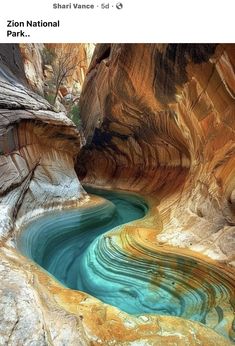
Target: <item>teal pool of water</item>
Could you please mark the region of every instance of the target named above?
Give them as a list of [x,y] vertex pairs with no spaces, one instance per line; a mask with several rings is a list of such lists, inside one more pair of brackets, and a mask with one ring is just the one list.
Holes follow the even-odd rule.
[[130,314],[141,314],[146,313],[179,316],[204,323],[227,337],[232,321],[229,317],[233,309],[231,305],[231,286],[216,268],[179,255],[155,253],[151,254],[152,260],[144,260],[124,251],[111,230],[121,225],[144,217],[148,210],[147,203],[139,195],[89,188],[88,191],[104,198],[104,203],[89,208],[81,207],[77,209],[50,212],[34,220],[26,226],[17,239],[17,246],[21,253],[30,258],[46,270],[64,285],[70,288],[83,291]]
[[85,188],[89,193],[93,193],[106,199],[103,204],[88,209],[82,207],[78,209],[51,212],[42,216],[28,224],[17,240],[17,247],[23,254],[30,258],[53,275],[66,286],[70,288],[84,291],[93,295],[97,296],[96,292],[88,288],[87,285],[89,274],[84,272],[84,257],[92,243],[98,237],[104,233],[118,226],[143,217],[146,213],[148,209],[146,202],[140,197],[133,194],[121,193],[91,188]]

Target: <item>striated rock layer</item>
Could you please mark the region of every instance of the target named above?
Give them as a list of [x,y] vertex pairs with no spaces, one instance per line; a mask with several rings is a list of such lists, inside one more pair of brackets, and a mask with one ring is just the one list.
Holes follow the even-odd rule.
[[106,44],[97,46],[86,78],[81,97],[81,115],[88,144],[82,151],[77,164],[78,175],[84,182],[112,188],[120,188],[150,194],[159,201],[158,209],[163,227],[155,233],[157,243],[189,248],[231,265],[235,265],[235,196],[235,116],[235,45],[155,44]]
[[44,45],[42,44],[24,44],[22,43],[18,46],[20,47],[20,51],[23,62],[25,75],[29,84],[33,90],[37,92],[42,95],[44,95],[44,80],[43,65],[43,61],[42,57],[43,55]]
[[[57,279],[68,287],[86,292],[102,301],[133,315],[151,314],[176,316],[200,322],[229,338],[233,339],[235,333],[233,327],[235,290],[232,273],[227,273],[223,266],[217,266],[213,261],[192,257],[192,253],[176,253],[172,248],[163,249],[154,243],[154,232],[148,227],[155,226],[155,220],[151,218],[145,201],[137,195],[92,189],[87,191],[97,194],[103,198],[100,203],[91,208],[83,207],[74,210],[55,212],[39,218],[27,226],[17,240],[17,246],[20,251],[54,275]],[[142,219],[122,227],[120,225],[137,219]]]
[[[83,177],[88,166],[93,169],[90,173],[98,182],[111,186],[111,176],[116,177],[116,186],[143,191],[149,194],[155,192],[159,194],[149,197],[150,211],[144,219],[120,228],[107,238],[103,237],[95,243],[99,252],[96,256],[101,265],[97,270],[103,271],[106,265],[115,267],[115,260],[129,259],[133,274],[135,269],[144,275],[143,262],[151,267],[148,273],[150,288],[154,290],[166,282],[168,290],[170,275],[174,277],[180,307],[187,301],[193,302],[189,309],[197,309],[209,328],[197,322],[173,316],[144,315],[132,316],[85,293],[66,288],[30,260],[20,255],[15,248],[15,240],[20,231],[42,213],[56,209],[77,207],[84,202],[83,209],[88,208],[87,215],[98,206],[102,208],[103,200],[97,197],[88,197],[80,185],[74,170],[74,160],[84,141],[83,136],[63,113],[55,113],[46,101],[28,89],[19,47],[15,45],[2,45],[0,49],[1,60],[0,71],[0,267],[0,344],[5,346],[50,345],[60,346],[65,345],[121,345],[125,346],[150,345],[189,345],[226,346],[231,344],[227,337],[234,340],[233,315],[234,294],[233,272],[224,265],[216,266],[217,262],[184,249],[178,251],[173,247],[159,245],[155,237],[163,229],[170,235],[172,214],[176,212],[175,203],[179,204],[181,214],[174,214],[179,223],[186,206],[193,205],[189,197],[191,182],[197,176],[194,172],[203,173],[206,165],[193,164],[188,142],[197,143],[197,133],[195,129],[195,142],[190,141],[191,135],[186,124],[186,115],[182,125],[185,131],[183,136],[180,126],[174,123],[174,115],[159,111],[159,118],[155,124],[149,117],[149,126],[141,145],[137,146],[142,134],[137,136],[139,126],[138,109],[132,106],[142,81],[147,99],[155,99],[144,86],[144,72],[139,82],[135,81],[136,91],[128,85],[129,77],[124,62],[132,66],[135,49],[129,49],[132,55],[128,61],[128,51],[124,54],[122,68],[127,78],[119,86],[123,97],[129,94],[131,114],[135,120],[132,135],[122,127],[122,132],[118,132],[114,122],[108,122],[108,127],[113,126],[111,135],[109,130],[103,130],[106,114],[90,112],[85,132],[90,141],[94,127],[99,127],[92,145],[101,149],[93,153],[91,149],[84,164]],[[228,186],[226,178],[221,184],[221,189],[200,193],[208,203],[205,209],[208,215],[201,217],[203,223],[206,218],[209,225],[224,225],[220,220],[225,220],[224,209],[232,215],[232,210],[218,198],[217,205],[212,197],[222,195],[222,186]],[[105,62],[109,71],[109,63],[106,59],[112,49],[100,47],[102,54],[91,69],[92,73]],[[93,103],[93,92],[90,96],[90,105],[86,109],[101,110],[107,102],[101,96]],[[140,65],[147,68],[150,47],[155,50],[154,46],[138,46],[143,52]],[[233,81],[230,72],[224,72],[230,65],[221,63],[221,75],[227,75],[229,89]],[[187,265],[186,276],[190,284],[182,284],[182,263]],[[125,109],[124,103],[117,93],[116,99],[118,109]],[[209,215],[216,209],[220,218],[210,221]],[[98,159],[104,156],[104,161],[95,166],[94,153]],[[156,144],[158,161],[152,148],[152,141]],[[182,316],[188,318],[189,311],[182,308]],[[203,297],[207,298],[206,313],[202,304]],[[109,85],[110,90],[119,84],[117,80]],[[170,114],[171,119],[170,125],[163,119]],[[159,135],[155,143],[155,128],[159,128]],[[118,157],[126,149],[121,165]],[[165,54],[166,46],[160,46],[160,53]],[[111,111],[113,106],[107,94],[107,101]],[[107,80],[104,74],[101,80],[105,87]],[[147,155],[143,156],[142,145],[145,145]],[[156,195],[160,202],[158,210],[156,206]],[[57,241],[63,232],[58,229]],[[167,252],[168,265],[163,261]],[[206,50],[203,60],[209,58]],[[112,167],[117,160],[116,172]],[[128,158],[133,154],[132,165]],[[48,240],[41,235],[41,242]],[[115,68],[109,74],[115,76]],[[208,285],[202,279],[211,280]],[[197,225],[192,217],[192,226]],[[231,227],[227,223],[228,235]],[[220,279],[224,282],[219,289]],[[197,264],[191,260],[197,257]],[[120,144],[125,141],[122,151]],[[222,172],[221,177],[229,176]],[[164,77],[158,76],[156,82]],[[194,266],[191,273],[190,263]],[[122,52],[117,44],[117,51]],[[201,206],[202,200],[196,202]],[[119,147],[119,155],[115,155]],[[161,101],[156,101],[163,107]],[[196,213],[191,211],[194,218]],[[144,156],[146,164],[142,162]]]
[[74,168],[74,160],[84,140],[82,135],[64,113],[55,113],[47,102],[28,88],[22,59],[18,45],[0,45],[0,52],[1,61],[0,68],[0,241],[0,278],[1,282],[0,295],[0,345],[83,345],[87,344],[79,318],[73,316],[53,301],[52,297],[47,298],[43,292],[43,287],[35,287],[34,276],[29,261],[25,261],[25,269],[21,264],[20,255],[8,246],[14,246],[14,237],[21,225],[47,210],[77,206],[85,202],[88,197],[78,181]]
[[113,345],[130,346],[141,345],[150,346],[157,345],[162,346],[174,344],[178,346],[206,345],[211,346],[230,346],[230,342],[218,334],[198,323],[171,316],[141,316],[137,317],[131,316],[109,305],[103,304],[98,300],[82,292],[69,290],[58,284],[44,272],[14,251],[1,246],[0,251],[1,260],[0,273],[2,280],[0,292],[1,296],[0,303],[1,307],[0,314],[0,341],[2,345],[6,346],[24,345],[28,346],[33,344],[42,346],[51,345],[71,345],[75,346],[94,345]]
[[56,113],[51,110],[51,106],[43,99],[35,94],[18,82],[8,69],[3,64],[0,69],[0,148],[1,152],[0,159],[1,176],[0,191],[0,201],[1,205],[0,218],[1,236],[8,237],[13,229],[15,219],[27,218],[27,213],[36,213],[46,209],[74,201],[76,203],[83,198],[84,192],[76,177],[74,169],[74,158],[83,143],[83,139],[73,123],[62,113]]

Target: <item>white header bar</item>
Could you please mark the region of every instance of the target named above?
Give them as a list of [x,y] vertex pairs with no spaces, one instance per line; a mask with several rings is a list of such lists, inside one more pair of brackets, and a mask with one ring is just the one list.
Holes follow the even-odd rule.
[[234,0],[160,0],[81,0],[76,1],[64,0],[2,0],[0,16],[0,42],[4,43],[23,42],[52,43],[66,42],[70,43],[101,42],[135,42],[139,43],[184,42],[206,43],[213,42],[235,42],[234,15],[235,4]]

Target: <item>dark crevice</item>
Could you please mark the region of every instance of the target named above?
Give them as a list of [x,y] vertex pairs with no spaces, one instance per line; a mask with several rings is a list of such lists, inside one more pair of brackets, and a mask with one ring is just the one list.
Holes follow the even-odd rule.
[[107,146],[113,146],[112,141],[113,137],[118,138],[124,141],[128,140],[129,136],[127,135],[125,135],[112,131],[96,128],[94,134],[91,144],[86,146],[86,149],[97,148],[95,149],[99,150]]
[[101,49],[100,54],[96,59],[96,63],[98,64],[102,62],[101,61],[106,59],[109,58],[111,51],[111,44],[106,44],[101,47],[104,49]]
[[163,52],[158,50],[156,51],[155,56],[155,72],[154,85],[155,93],[157,98],[162,104],[166,104],[170,102],[175,102],[175,97],[176,91],[178,86],[182,86],[188,79],[186,67],[187,68],[188,63],[201,64],[208,61],[215,52],[217,44],[168,44]]
[[34,177],[35,170],[36,170],[40,163],[40,161],[38,161],[31,171],[29,173],[24,180],[25,184],[23,188],[22,192],[20,196],[16,202],[14,209],[13,216],[13,218],[14,222],[17,218],[17,215],[19,211],[20,207],[21,206],[26,193],[27,193],[30,184]]
[[99,44],[96,48],[93,54],[93,58],[90,64],[89,68],[87,72],[87,75],[90,75],[91,71],[95,70],[100,63],[104,60],[109,58],[111,54],[112,46],[112,44]]
[[31,110],[27,108],[25,107],[27,106],[23,106],[21,105],[22,106],[15,105],[15,107],[12,103],[11,105],[8,103],[0,103],[0,113],[2,109],[3,110],[7,110],[5,109],[10,110]]

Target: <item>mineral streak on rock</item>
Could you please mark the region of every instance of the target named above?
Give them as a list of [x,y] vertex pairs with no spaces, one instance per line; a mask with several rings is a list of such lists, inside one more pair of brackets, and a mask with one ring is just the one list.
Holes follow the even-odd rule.
[[234,217],[235,205],[235,132],[235,98],[235,45],[195,44],[106,44],[97,46],[85,81],[81,98],[81,112],[87,144],[82,150],[77,166],[78,175],[84,182],[109,187],[114,187],[136,191],[152,195],[159,199],[159,211],[163,226],[161,232],[156,237],[161,244],[170,244],[177,247],[185,247],[200,252],[220,261],[233,265],[235,257]]

